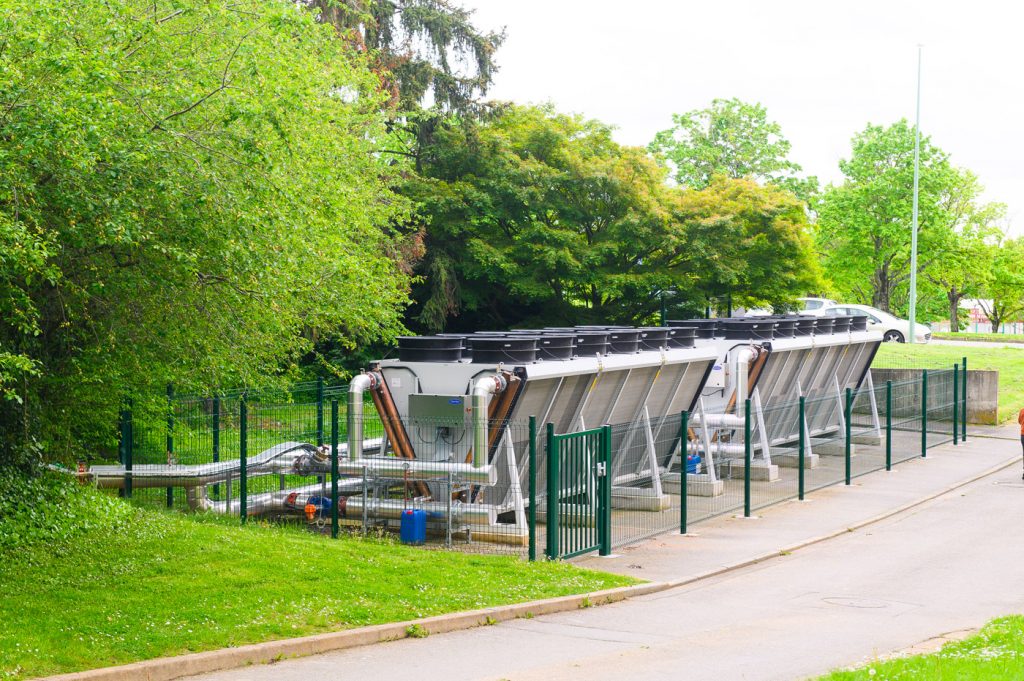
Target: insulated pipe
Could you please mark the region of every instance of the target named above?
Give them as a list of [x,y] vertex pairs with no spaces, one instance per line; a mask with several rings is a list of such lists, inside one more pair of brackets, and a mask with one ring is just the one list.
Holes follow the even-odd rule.
[[689,417],[690,424],[700,427],[705,426],[713,428],[717,428],[738,429],[744,427],[744,418],[731,414],[713,414],[695,414]]
[[[325,502],[320,483],[297,488],[250,496],[247,505],[247,514],[252,515],[279,513],[303,513],[306,504],[314,501]],[[451,506],[451,517],[453,522],[478,525],[490,525],[496,522],[497,509],[489,505],[453,502]],[[408,501],[397,499],[378,499],[368,498],[366,504],[366,512],[369,517],[399,519],[404,511],[411,507]],[[238,514],[241,500],[226,502],[209,500],[199,489],[189,491],[190,508],[218,513]],[[445,520],[448,513],[447,502],[418,502],[412,507],[426,511],[428,520]],[[345,497],[344,507],[346,516],[361,517],[363,512],[363,498],[358,493]],[[360,487],[362,481],[354,481]]]
[[505,378],[499,374],[481,377],[474,383],[471,395],[473,440],[473,467],[478,468],[486,466],[488,457],[488,415],[487,408],[490,395],[501,393],[508,383]]
[[736,416],[742,420],[744,417],[744,405],[747,397],[750,362],[756,359],[758,354],[757,349],[752,346],[747,346],[739,349],[734,355],[735,367],[734,373],[736,386],[735,393],[735,398]]
[[347,429],[348,451],[349,458],[354,461],[363,458],[363,395],[366,391],[375,389],[383,382],[383,378],[378,372],[372,371],[360,374],[353,378],[349,386],[347,412]]

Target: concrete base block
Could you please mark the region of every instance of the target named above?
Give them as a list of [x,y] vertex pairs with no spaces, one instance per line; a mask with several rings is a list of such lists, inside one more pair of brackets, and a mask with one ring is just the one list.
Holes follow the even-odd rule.
[[611,495],[612,509],[652,511],[654,512],[666,510],[671,507],[671,500],[667,494],[655,495],[652,489],[622,487],[613,487]]
[[880,435],[875,433],[861,433],[859,434],[853,434],[851,437],[852,442],[856,444],[861,444],[873,446],[882,446],[885,442],[885,438],[884,434]]
[[[799,452],[788,449],[783,450],[777,448],[772,450],[771,457],[772,462],[780,467],[791,468],[799,468]],[[804,470],[816,468],[820,462],[820,458],[817,454],[805,452],[804,459]]]
[[[826,456],[845,456],[845,444],[842,439],[837,440],[826,440],[816,441],[812,440],[812,449],[815,454]],[[851,455],[856,453],[856,445],[851,441]]]
[[[720,480],[712,481],[707,474],[688,474],[687,479],[687,495],[706,497],[720,496],[724,491],[724,483]],[[665,492],[678,495],[680,491],[680,476],[677,472],[662,476],[662,487]]]
[[[754,461],[751,466],[750,477],[751,481],[759,481],[772,482],[779,479],[779,467],[777,464],[767,465],[759,461]],[[745,474],[745,462],[741,460],[732,462],[731,468],[733,479],[742,479]]]

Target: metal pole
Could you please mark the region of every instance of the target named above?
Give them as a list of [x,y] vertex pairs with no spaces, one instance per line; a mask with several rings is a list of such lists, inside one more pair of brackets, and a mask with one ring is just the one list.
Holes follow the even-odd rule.
[[959,407],[959,364],[953,364],[953,392],[952,409],[953,443],[954,446],[958,445],[959,439],[958,409]]
[[121,445],[122,463],[125,469],[125,474],[123,492],[125,498],[132,498],[132,477],[133,459],[131,429],[131,401],[127,399],[121,413]]
[[967,356],[962,357],[963,386],[962,395],[961,442],[966,442],[967,440],[968,401],[967,401],[969,378],[967,366]]
[[547,423],[546,428],[547,472],[547,520],[546,524],[547,536],[547,553],[549,559],[554,560],[558,557],[559,548],[558,536],[559,532],[558,521],[558,497],[559,493],[558,484],[559,454],[556,449],[553,423]]
[[891,471],[892,467],[892,381],[888,380],[886,384],[886,471]]
[[[213,401],[212,428],[212,448],[213,462],[218,463],[220,459],[220,425],[221,405],[219,396],[214,396]],[[219,497],[219,484],[214,484],[213,491],[215,497]]]
[[601,433],[601,460],[603,464],[603,474],[599,479],[599,526],[600,530],[599,541],[599,555],[604,556],[611,555],[611,425],[603,425]]
[[844,410],[845,422],[845,485],[849,486],[851,483],[852,464],[851,466],[852,450],[852,405],[853,401],[852,390],[849,386],[846,390],[846,397]]
[[751,439],[751,399],[746,397],[744,407],[744,455],[745,459],[744,476],[744,517],[749,518],[751,515],[751,468],[752,462]]
[[805,450],[806,446],[805,437],[805,427],[806,421],[805,406],[806,398],[802,394],[799,398],[799,411],[798,462],[798,500],[803,501],[805,497]]
[[927,452],[927,425],[928,413],[927,380],[928,374],[927,370],[922,370],[922,401],[921,405],[922,413],[921,446],[921,456],[926,458]]
[[240,520],[243,525],[247,519],[247,405],[244,397],[240,402],[239,411],[240,435],[239,450],[240,454],[239,477],[239,500]]
[[324,442],[324,384],[322,378],[317,378],[316,428],[317,438],[317,446],[322,446]]
[[687,487],[688,483],[688,426],[689,412],[684,410],[681,414],[681,430],[680,443],[682,464],[680,478],[680,534],[687,535],[688,513],[688,491]]
[[337,538],[339,533],[339,505],[338,484],[339,472],[338,468],[339,444],[339,403],[337,399],[331,399],[331,503],[331,538]]
[[[173,399],[174,393],[173,384],[167,384],[167,425],[166,442],[167,462],[168,466],[172,464],[174,451],[174,440],[173,436],[174,422]],[[174,502],[174,491],[173,487],[166,487],[166,504],[167,508],[173,508]]]
[[915,133],[913,194],[912,205],[912,223],[910,287],[909,308],[909,343],[915,343],[915,336],[917,289],[917,256],[919,209],[920,153],[920,115],[921,81],[921,63],[922,49],[919,44],[918,49],[917,91]]
[[531,562],[536,561],[536,510],[537,506],[536,483],[536,440],[537,436],[536,425],[536,416],[530,415],[529,420],[528,477],[529,513],[528,520],[529,538],[528,557]]

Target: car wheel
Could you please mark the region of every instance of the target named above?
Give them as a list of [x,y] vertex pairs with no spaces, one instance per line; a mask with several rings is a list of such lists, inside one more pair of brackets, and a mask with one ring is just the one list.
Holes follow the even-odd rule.
[[891,342],[904,343],[905,339],[902,333],[896,330],[889,330],[884,334],[883,339],[884,342]]

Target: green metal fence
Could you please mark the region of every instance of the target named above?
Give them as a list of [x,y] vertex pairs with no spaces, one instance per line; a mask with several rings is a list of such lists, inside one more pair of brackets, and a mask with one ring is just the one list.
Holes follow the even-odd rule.
[[[160,406],[126,404],[119,423],[124,482],[119,491],[139,504],[223,513],[245,520],[283,519],[328,534],[398,532],[403,511],[420,509],[428,516],[425,546],[536,557],[568,558],[595,550],[603,552],[727,513],[750,514],[768,506],[922,456],[937,445],[966,439],[964,366],[922,371],[917,377],[843,392],[809,395],[765,406],[753,398],[730,417],[731,426],[712,429],[702,424],[700,414],[678,413],[574,433],[554,433],[551,426],[531,420],[489,425],[500,436],[487,453],[493,478],[485,483],[468,482],[454,474],[412,476],[397,470],[356,469],[347,458],[347,386],[311,382],[275,390],[225,393],[211,396],[179,395],[170,390]],[[466,423],[418,420],[386,425],[368,405],[361,425],[375,455],[396,455],[385,426],[404,428],[422,462],[467,463],[470,444]],[[153,467],[214,467],[216,480],[190,492],[181,486],[153,487],[132,470]],[[284,469],[266,464],[268,453],[297,442],[313,464]]]

